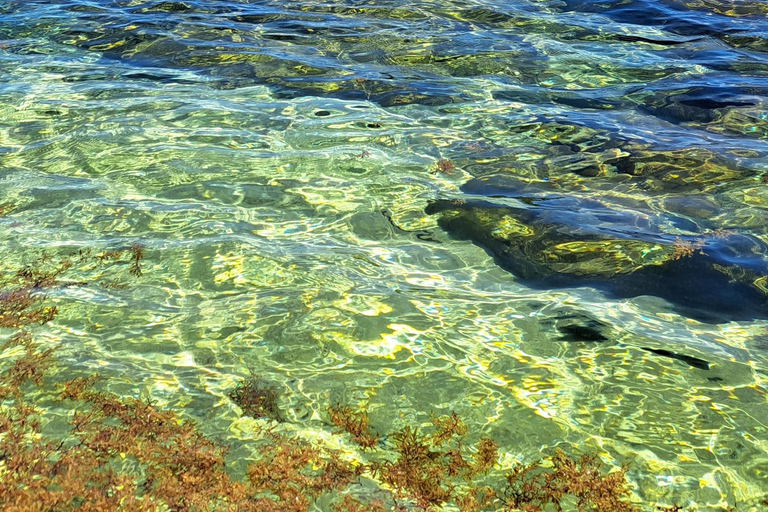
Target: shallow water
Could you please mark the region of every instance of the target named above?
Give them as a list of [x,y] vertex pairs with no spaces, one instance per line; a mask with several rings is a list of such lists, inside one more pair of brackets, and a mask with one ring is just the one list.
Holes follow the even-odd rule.
[[0,203],[16,206],[0,219],[5,271],[13,271],[45,252],[122,250],[138,242],[147,248],[140,278],[129,276],[119,264],[82,273],[83,286],[61,287],[50,294],[63,313],[52,323],[36,330],[37,338],[60,344],[58,372],[66,376],[97,371],[109,377],[111,390],[134,397],[144,393],[195,418],[209,435],[234,443],[252,436],[254,425],[226,396],[239,379],[254,374],[278,387],[283,429],[325,439],[332,430],[325,420],[328,403],[367,404],[374,427],[382,431],[427,421],[430,413],[458,412],[476,433],[495,437],[505,454],[502,464],[538,459],[540,450],[597,451],[608,465],[629,462],[635,497],[646,509],[671,502],[712,511],[728,505],[757,511],[768,493],[768,322],[761,320],[710,324],[687,318],[658,296],[611,299],[594,287],[532,289],[504,270],[481,248],[448,235],[424,209],[435,199],[462,200],[461,185],[473,178],[499,175],[553,183],[561,194],[604,201],[632,218],[671,215],[686,222],[660,226],[672,239],[728,230],[768,243],[768,11],[764,2],[715,0],[681,1],[350,1],[22,1],[0,3]]

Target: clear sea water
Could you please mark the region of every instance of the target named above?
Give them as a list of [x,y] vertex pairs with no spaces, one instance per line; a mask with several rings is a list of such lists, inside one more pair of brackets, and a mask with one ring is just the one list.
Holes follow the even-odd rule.
[[[264,1],[4,0],[0,2],[0,202],[16,205],[0,222],[3,270],[12,271],[42,254],[124,249],[138,243],[147,248],[140,278],[130,276],[117,264],[82,272],[83,285],[59,287],[48,296],[62,312],[54,322],[35,329],[35,337],[58,347],[57,373],[68,376],[100,372],[111,390],[129,396],[147,396],[196,420],[207,434],[234,445],[251,437],[259,421],[244,416],[226,395],[241,379],[254,375],[277,386],[283,420],[278,428],[351,450],[325,420],[329,403],[367,406],[374,427],[384,432],[456,410],[475,434],[496,438],[504,454],[501,465],[531,461],[559,446],[570,453],[597,452],[608,466],[628,462],[635,500],[646,510],[675,503],[701,510],[761,510],[768,493],[768,321],[762,320],[710,324],[682,316],[658,296],[611,299],[595,288],[533,289],[499,267],[483,249],[445,233],[423,209],[435,198],[461,198],[460,185],[475,177],[503,175],[558,184],[563,192],[604,199],[635,215],[676,214],[690,223],[671,235],[727,229],[768,242],[768,5],[757,0],[413,0]],[[603,342],[565,341],[568,325],[591,326],[607,338]],[[440,160],[449,160],[455,169],[439,171]]]

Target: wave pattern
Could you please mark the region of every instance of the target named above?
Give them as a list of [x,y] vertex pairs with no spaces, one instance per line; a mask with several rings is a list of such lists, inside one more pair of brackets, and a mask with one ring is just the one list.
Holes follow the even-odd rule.
[[[542,448],[597,451],[610,465],[629,462],[636,495],[646,509],[677,503],[714,511],[730,504],[754,511],[765,498],[768,414],[768,322],[754,321],[707,324],[681,315],[658,295],[611,300],[593,286],[535,290],[500,268],[482,248],[449,236],[425,210],[432,200],[464,202],[466,181],[505,178],[550,185],[560,195],[610,205],[614,213],[593,222],[618,223],[673,218],[657,227],[670,240],[734,232],[768,244],[768,9],[759,1],[694,0],[338,1],[273,1],[8,0],[0,7],[0,203],[15,206],[0,217],[5,270],[16,270],[44,251],[55,255],[82,249],[117,250],[138,242],[147,249],[142,275],[131,282],[113,282],[101,274],[83,275],[86,285],[59,289],[52,296],[63,313],[39,334],[62,343],[61,375],[105,372],[114,391],[132,395],[147,393],[162,404],[181,406],[206,429],[234,442],[247,439],[254,428],[226,396],[236,381],[252,373],[278,386],[285,427],[312,438],[331,429],[322,419],[329,402],[365,402],[381,432],[455,409],[476,430],[498,439],[509,461],[534,459]],[[648,242],[630,255],[624,247],[607,252],[624,262],[639,258],[650,264],[660,248]],[[528,226],[505,216],[492,235],[526,237]],[[584,213],[568,207],[551,215],[574,231]],[[748,276],[764,293],[766,276]],[[557,250],[595,250],[569,244]]]

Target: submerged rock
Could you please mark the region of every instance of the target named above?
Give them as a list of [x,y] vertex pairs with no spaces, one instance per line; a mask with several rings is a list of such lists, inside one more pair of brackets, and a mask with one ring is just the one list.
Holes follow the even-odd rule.
[[669,235],[670,230],[688,231],[696,226],[686,219],[672,215],[625,210],[598,200],[575,194],[559,194],[546,183],[533,184],[497,176],[469,180],[461,189],[469,195],[459,200],[437,200],[427,207],[427,214],[440,214],[439,225],[454,237],[471,241],[486,250],[499,265],[533,288],[556,288],[586,286],[598,288],[611,298],[628,298],[646,295],[659,297],[671,303],[676,312],[700,321],[714,323],[768,318],[768,247],[755,237],[731,232],[716,231],[700,235]]

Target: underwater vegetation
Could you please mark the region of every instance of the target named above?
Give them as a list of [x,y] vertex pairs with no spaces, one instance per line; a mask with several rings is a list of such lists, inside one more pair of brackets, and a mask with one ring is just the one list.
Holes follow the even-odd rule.
[[[626,467],[606,474],[596,456],[584,455],[575,461],[558,449],[553,455],[527,465],[518,465],[500,478],[493,470],[497,462],[499,446],[490,438],[481,438],[472,446],[465,445],[463,441],[467,428],[456,414],[433,418],[431,433],[409,426],[387,437],[394,445],[396,459],[375,460],[365,469],[392,489],[395,498],[412,502],[418,509],[429,510],[438,508],[446,503],[452,503],[462,511],[498,510],[536,512],[548,510],[562,510],[566,502],[580,511],[598,510],[619,512],[636,510],[629,500],[630,494],[625,476]],[[331,408],[334,424],[340,425],[364,448],[369,448],[369,440],[378,437],[366,431],[361,433],[361,425],[368,425],[364,413],[347,407]]]
[[[630,511],[629,490],[623,469],[605,475],[594,458],[586,457],[573,461],[560,451],[548,459],[552,469],[545,469],[537,463],[519,467],[508,473],[502,490],[472,484],[476,476],[488,474],[497,460],[497,445],[488,439],[477,442],[472,459],[465,458],[459,436],[466,430],[455,415],[434,420],[435,431],[429,435],[408,427],[390,436],[396,460],[386,460],[383,448],[378,455],[381,460],[361,465],[342,459],[339,452],[264,428],[253,442],[258,444],[259,458],[250,464],[244,477],[231,477],[226,470],[227,447],[205,438],[190,421],[183,420],[173,411],[156,409],[151,403],[94,390],[98,377],[74,379],[59,385],[58,405],[72,410],[67,436],[48,437],[42,434],[46,416],[25,398],[28,380],[39,386],[51,361],[49,350],[38,351],[27,332],[12,339],[8,347],[22,346],[25,354],[0,377],[0,395],[6,403],[0,416],[0,475],[0,506],[9,511],[50,510],[158,510],[191,511],[214,510],[305,512],[318,497],[346,489],[365,475],[379,479],[390,491],[395,510],[432,510],[452,501],[463,511],[494,510],[544,511],[549,503],[559,510],[561,500],[574,499],[579,510]],[[386,510],[378,497],[366,505],[347,494],[334,507],[337,511]],[[350,416],[351,430],[356,431],[359,415]]]
[[[128,272],[135,277],[141,276],[140,261],[144,255],[143,245],[134,244],[130,249],[106,251],[96,254],[89,249],[75,251],[65,255],[57,256],[46,254],[13,271],[0,272],[0,327],[15,328],[36,324],[44,324],[52,320],[58,312],[57,306],[44,305],[46,291],[58,288],[81,286],[87,284],[80,280],[66,276],[67,272],[76,265],[81,269],[103,267],[111,263],[119,263],[125,252],[129,252]],[[121,287],[121,283],[100,281],[99,285],[107,287]]]
[[141,262],[145,255],[145,248],[142,244],[138,243],[134,243],[129,249],[130,255],[130,260],[129,273],[135,277],[139,277],[142,275]]
[[268,383],[252,377],[243,380],[229,393],[228,397],[243,410],[243,414],[256,418],[267,418],[279,421],[280,417],[278,405],[278,394],[275,388]]
[[768,318],[768,298],[764,285],[768,271],[768,247],[756,237],[729,231],[716,231],[687,235],[666,233],[670,225],[683,232],[690,224],[683,218],[630,211],[603,201],[578,195],[560,193],[549,183],[528,183],[517,179],[498,176],[471,179],[460,188],[465,194],[460,199],[438,200],[427,206],[427,214],[440,214],[439,225],[454,238],[471,241],[486,250],[502,268],[512,273],[526,285],[535,288],[596,287],[611,298],[631,298],[647,294],[667,300],[676,312],[703,322],[715,323]]
[[[328,408],[329,421],[363,450],[359,460],[353,460],[336,450],[276,431],[278,423],[267,421],[256,430],[252,441],[258,454],[243,474],[232,475],[226,458],[230,447],[205,437],[194,423],[176,411],[159,408],[149,401],[99,390],[101,379],[96,375],[63,381],[53,377],[54,349],[35,342],[29,327],[52,320],[58,311],[48,306],[43,296],[31,301],[13,301],[6,326],[15,329],[2,346],[3,359],[0,368],[0,509],[11,512],[46,511],[213,511],[305,512],[323,496],[329,496],[334,511],[438,510],[450,503],[462,511],[498,510],[535,512],[573,507],[580,511],[634,511],[625,468],[605,471],[597,458],[588,454],[574,459],[560,451],[529,464],[519,464],[506,471],[498,467],[499,447],[491,438],[482,438],[471,444],[465,441],[468,429],[456,414],[431,418],[430,428],[408,426],[382,437],[371,429],[366,412],[337,404]],[[65,269],[118,258],[117,253],[91,256],[89,251],[80,251],[52,263],[47,258],[3,280],[3,297],[11,296],[15,286],[59,286]],[[272,420],[279,418],[275,390],[255,379],[244,380],[230,395],[248,414]],[[49,424],[61,415],[67,418],[67,428],[48,429]],[[360,496],[358,484],[365,479],[377,488]]]
[[329,420],[334,426],[339,427],[342,431],[351,434],[351,440],[364,449],[371,449],[378,445],[381,437],[377,434],[369,431],[369,420],[367,415],[360,411],[356,411],[349,407],[343,407],[339,405],[329,407]]

